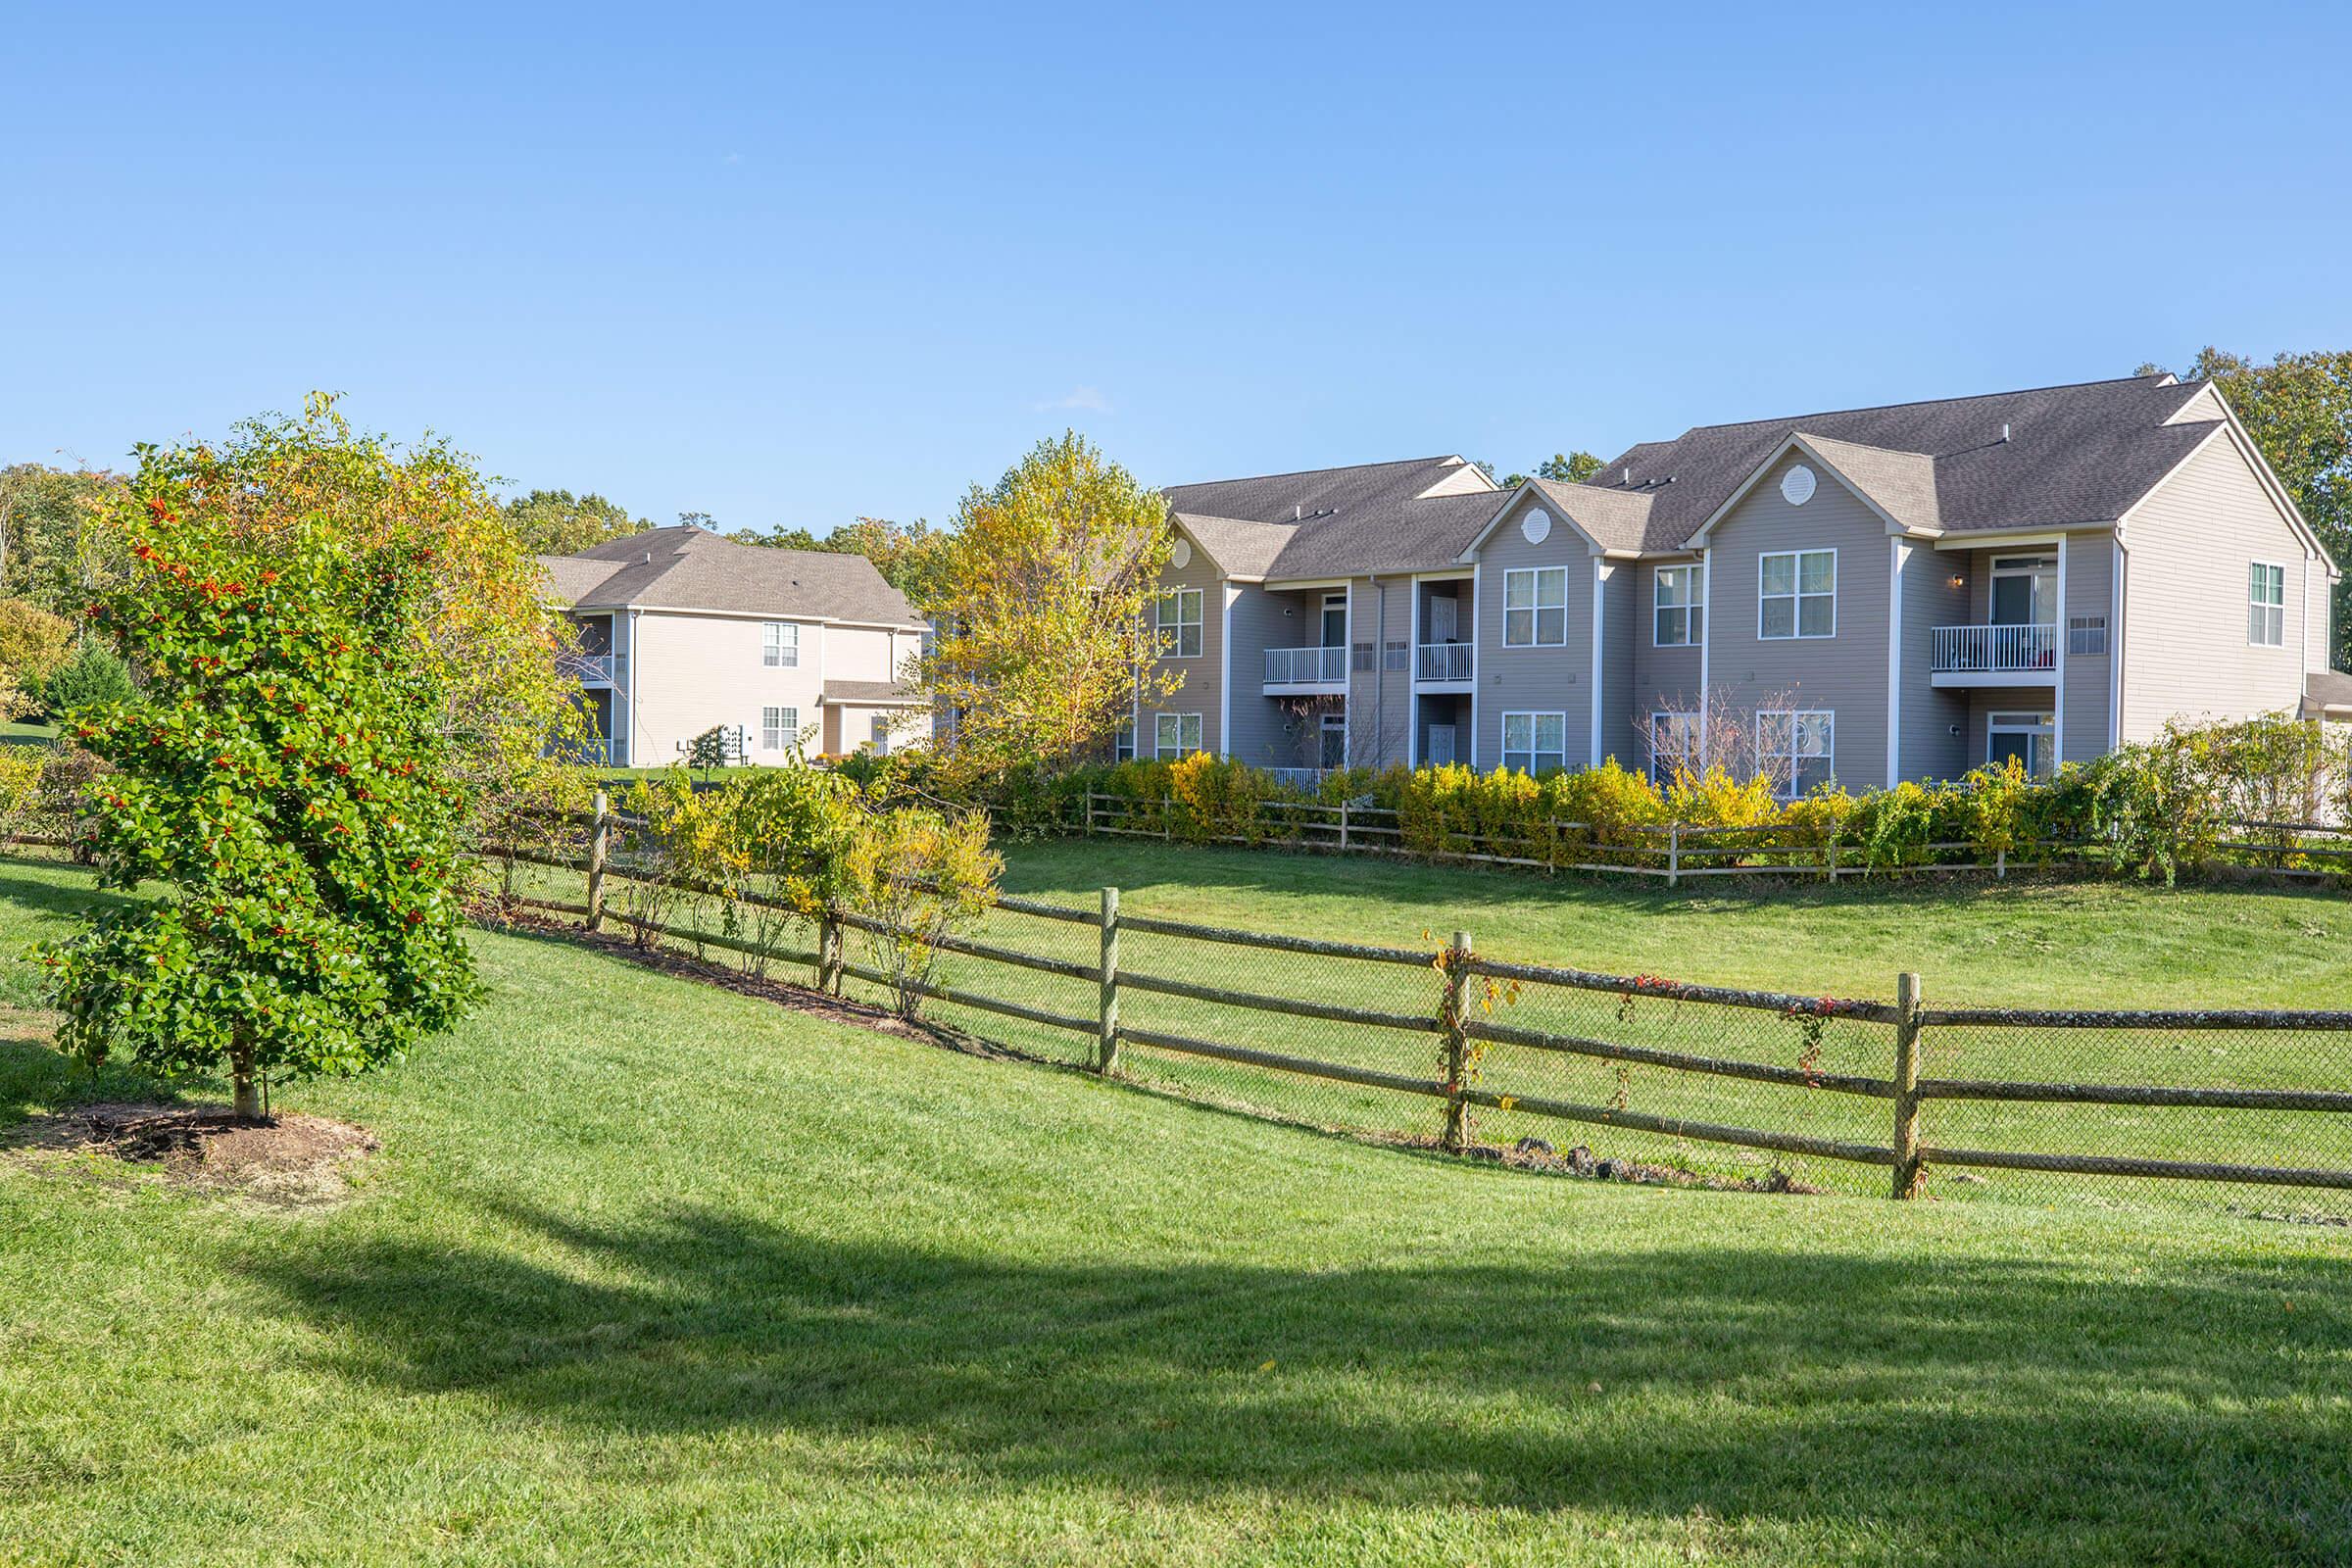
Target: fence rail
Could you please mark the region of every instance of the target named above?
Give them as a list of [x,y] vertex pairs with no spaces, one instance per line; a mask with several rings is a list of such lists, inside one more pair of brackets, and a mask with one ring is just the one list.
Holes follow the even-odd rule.
[[[517,902],[596,927],[615,919],[649,946],[665,940],[808,967],[814,988],[840,996],[854,982],[886,1005],[931,1004],[999,1021],[970,1025],[1038,1055],[1319,1123],[1428,1140],[1452,1151],[1561,1123],[1593,1129],[1620,1149],[1711,1181],[1737,1179],[1694,1145],[1823,1163],[1823,1183],[1851,1186],[1836,1169],[1881,1168],[1879,1192],[1909,1199],[1939,1170],[1938,1196],[1973,1195],[1976,1170],[2021,1186],[2119,1178],[2214,1205],[2217,1193],[2257,1185],[2352,1194],[2352,1009],[1927,1007],[1916,975],[1897,976],[1894,1001],[1821,997],[1488,958],[1461,933],[1447,947],[1411,948],[1235,929],[1121,910],[1116,890],[1104,889],[1097,909],[1014,895],[997,899],[983,932],[939,934],[908,966],[905,932],[860,909],[819,912],[814,946],[701,928],[645,890],[793,915],[791,905],[754,890],[729,894],[615,856],[612,817],[589,819],[582,849],[517,847],[510,858],[543,879]],[[1396,1096],[1439,1104],[1434,1127],[1401,1114]],[[874,950],[870,963],[848,955],[849,935]],[[617,891],[635,906],[608,908]]]

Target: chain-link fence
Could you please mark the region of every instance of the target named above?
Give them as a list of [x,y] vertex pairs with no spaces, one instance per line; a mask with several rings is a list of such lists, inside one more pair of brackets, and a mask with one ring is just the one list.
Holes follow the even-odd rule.
[[[1332,1130],[1588,1176],[1716,1187],[1922,1194],[1943,1200],[2180,1206],[2334,1223],[2352,1220],[2352,1012],[2034,1012],[1923,1007],[1912,993],[1892,1002],[1813,998],[1503,961],[1455,947],[1452,932],[1425,931],[1416,947],[1233,931],[1157,918],[1145,909],[1003,898],[974,926],[919,953],[910,971],[899,935],[857,913],[801,921],[748,901],[671,887],[664,900],[615,866],[603,893],[610,922],[654,944],[890,1010],[917,1006],[924,1021],[1048,1062],[1105,1071],[1149,1089]],[[583,915],[584,845],[524,850],[501,865],[500,883],[522,905]]]

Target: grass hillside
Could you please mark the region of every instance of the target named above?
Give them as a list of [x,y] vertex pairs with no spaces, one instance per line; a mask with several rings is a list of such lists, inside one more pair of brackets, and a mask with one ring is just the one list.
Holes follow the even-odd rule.
[[[374,1078],[283,1091],[280,1104],[364,1122],[384,1144],[342,1206],[293,1213],[167,1189],[152,1177],[0,1161],[0,1561],[235,1564],[954,1562],[2019,1563],[2335,1561],[2352,1552],[2350,1236],[2338,1230],[2148,1214],[1715,1195],[1572,1183],[1369,1148],[1041,1068],[959,1055],[654,974],[551,940],[477,937],[492,1003],[458,1033]],[[13,956],[82,903],[77,872],[0,863],[0,955]],[[43,1046],[0,1041],[0,1122],[92,1091]]]

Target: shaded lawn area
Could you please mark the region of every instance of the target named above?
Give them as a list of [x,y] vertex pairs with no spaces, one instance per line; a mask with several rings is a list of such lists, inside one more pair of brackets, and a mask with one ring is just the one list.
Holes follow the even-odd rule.
[[[1047,1069],[965,1057],[666,978],[552,941],[478,935],[492,1004],[456,1034],[374,1078],[281,1091],[280,1104],[364,1121],[385,1142],[347,1206],[296,1215],[166,1191],[149,1179],[0,1166],[0,1559],[226,1564],[442,1562],[2128,1563],[2339,1560],[2352,1551],[2352,1236],[2330,1229],[2148,1215],[1712,1195],[1570,1183],[1367,1148]],[[79,872],[0,865],[0,963],[61,918]],[[0,1122],[87,1090],[52,1054],[0,1041]]]
[[1123,906],[1152,915],[1268,931],[1415,947],[1465,926],[1481,951],[1499,957],[1794,992],[1891,999],[1899,971],[1921,971],[1935,1004],[2132,1006],[2178,1004],[2311,1007],[2352,1006],[2352,896],[2315,887],[2248,883],[2174,888],[2121,881],[1958,878],[1819,882],[1775,881],[1671,890],[1643,881],[1424,864],[1376,858],[1197,847],[1112,839],[1060,839],[1006,846],[1006,891],[1092,905],[1102,884],[1120,886]]

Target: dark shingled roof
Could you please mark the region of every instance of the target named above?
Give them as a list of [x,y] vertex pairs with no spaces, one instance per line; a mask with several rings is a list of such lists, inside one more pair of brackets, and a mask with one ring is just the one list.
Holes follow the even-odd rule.
[[618,538],[565,558],[540,558],[549,568],[552,591],[580,607],[701,610],[914,626],[923,622],[903,595],[887,583],[867,558],[852,554],[799,551],[740,544],[697,527],[682,524]]
[[1427,569],[1451,564],[1504,498],[1494,489],[1433,497],[1424,492],[1462,479],[1467,465],[1458,457],[1448,456],[1167,487],[1164,492],[1177,518],[1227,573],[1280,580]]
[[[1673,440],[1636,445],[1586,481],[1586,487],[1652,497],[1643,549],[1655,553],[1680,549],[1767,458],[1794,433],[1878,450],[1847,476],[1904,520],[1919,517],[1933,499],[1934,525],[1950,532],[2112,522],[2216,428],[2215,419],[2167,424],[2204,386],[2148,376],[2012,392],[1697,427]],[[1933,463],[1933,497],[1916,466],[1901,462],[1903,454]]]

